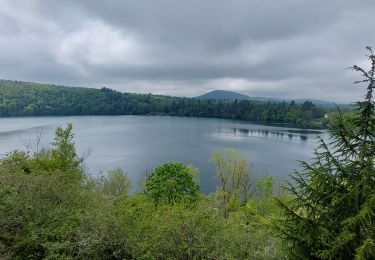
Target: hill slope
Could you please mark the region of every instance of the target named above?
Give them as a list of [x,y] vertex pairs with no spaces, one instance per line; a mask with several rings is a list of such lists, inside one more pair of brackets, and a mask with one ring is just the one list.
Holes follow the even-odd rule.
[[[272,98],[273,97],[251,97],[247,95],[231,91],[219,90],[215,90],[202,95],[194,98],[197,98],[195,99],[208,100],[236,100],[234,99],[241,100],[249,100],[263,102],[285,102],[290,103],[293,99]],[[319,106],[333,107],[335,103],[328,101],[313,99],[294,99],[294,102],[297,104],[302,104],[306,101],[310,101],[316,105]]]
[[203,95],[196,97],[196,99],[209,100],[236,100],[234,99],[241,100],[250,100],[250,97],[246,95],[235,92],[222,90],[216,90],[212,91]]

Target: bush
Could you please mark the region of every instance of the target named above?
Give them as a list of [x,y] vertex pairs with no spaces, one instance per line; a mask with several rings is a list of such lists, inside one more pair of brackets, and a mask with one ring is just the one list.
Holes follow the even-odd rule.
[[198,170],[190,166],[185,166],[181,163],[177,162],[175,163],[166,163],[162,165],[157,167],[149,176],[146,181],[146,193],[155,203],[159,203],[164,202],[171,204],[179,202],[194,202],[198,198],[199,186],[195,181],[194,177]]

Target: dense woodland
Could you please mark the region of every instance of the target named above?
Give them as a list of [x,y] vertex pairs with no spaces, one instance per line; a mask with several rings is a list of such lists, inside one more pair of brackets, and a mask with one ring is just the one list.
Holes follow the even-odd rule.
[[[329,124],[330,141],[321,140],[310,163],[301,162],[302,171],[293,173],[293,181],[289,183],[275,183],[270,176],[257,177],[247,158],[230,148],[214,152],[211,157],[216,166],[217,190],[211,194],[199,193],[199,170],[191,166],[176,162],[168,162],[158,166],[145,177],[137,192],[129,193],[131,185],[123,169],[115,169],[102,176],[92,176],[82,168],[83,158],[76,153],[72,124],[57,128],[50,148],[39,147],[38,143],[28,151],[11,151],[0,160],[0,258],[5,259],[240,259],[375,259],[375,108],[373,97],[375,86],[375,56],[369,47],[370,71],[355,66],[351,68],[364,76],[357,83],[367,85],[365,99],[357,103],[357,109],[349,115],[343,115],[339,110]],[[107,94],[116,92],[104,90]]]
[[324,117],[329,108],[318,107],[308,101],[302,104],[282,102],[267,102],[243,100],[226,101],[222,100],[206,100],[155,95],[149,94],[141,94],[123,93],[106,88],[98,89],[64,87],[60,86],[14,81],[0,80],[0,116],[30,116],[73,115],[158,115],[204,117],[210,117],[236,119],[261,122],[276,123],[285,123],[308,127],[321,127],[324,123]]

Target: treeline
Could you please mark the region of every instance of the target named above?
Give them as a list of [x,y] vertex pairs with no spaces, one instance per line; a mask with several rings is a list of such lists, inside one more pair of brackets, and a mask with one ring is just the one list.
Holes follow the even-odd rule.
[[0,80],[0,116],[25,116],[80,115],[159,115],[201,117],[212,117],[274,123],[285,123],[303,126],[318,127],[322,126],[327,109],[315,106],[312,102],[308,101],[302,104],[282,102],[267,102],[243,100],[239,101],[206,100],[145,94],[122,93],[108,88],[97,89],[65,87],[52,85],[15,81]]

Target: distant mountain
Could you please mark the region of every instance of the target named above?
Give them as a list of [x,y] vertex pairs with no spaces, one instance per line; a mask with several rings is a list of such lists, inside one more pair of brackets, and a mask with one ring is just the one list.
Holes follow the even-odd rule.
[[[271,98],[273,97],[251,97],[247,95],[231,91],[219,90],[215,90],[200,96],[196,97],[196,99],[209,100],[207,99],[218,100],[248,100],[264,102],[270,102],[268,101],[275,102],[291,102],[293,99]],[[303,104],[304,102],[309,100],[318,106],[326,106],[331,107],[335,105],[333,102],[314,99],[295,99],[294,98],[295,103],[299,104]]]
[[266,97],[250,97],[250,100],[264,102],[270,102],[268,101],[275,102],[291,102],[291,100],[287,99],[278,98]]
[[316,105],[319,106],[335,106],[335,103],[328,101],[313,99],[284,99],[280,98],[264,97],[250,97],[250,100],[254,100],[266,102],[270,101],[273,102],[288,102],[288,103],[294,100],[294,102],[298,104],[302,104],[306,101],[310,101]]
[[241,100],[250,100],[250,97],[246,95],[235,92],[222,90],[216,90],[212,91],[203,95],[196,97],[196,99],[209,100],[207,99],[218,100],[236,100],[234,99]]
[[333,102],[321,100],[313,99],[295,99],[297,100],[293,100],[298,104],[301,104],[305,102],[306,101],[310,101],[316,105],[319,106],[335,106],[335,103]]

